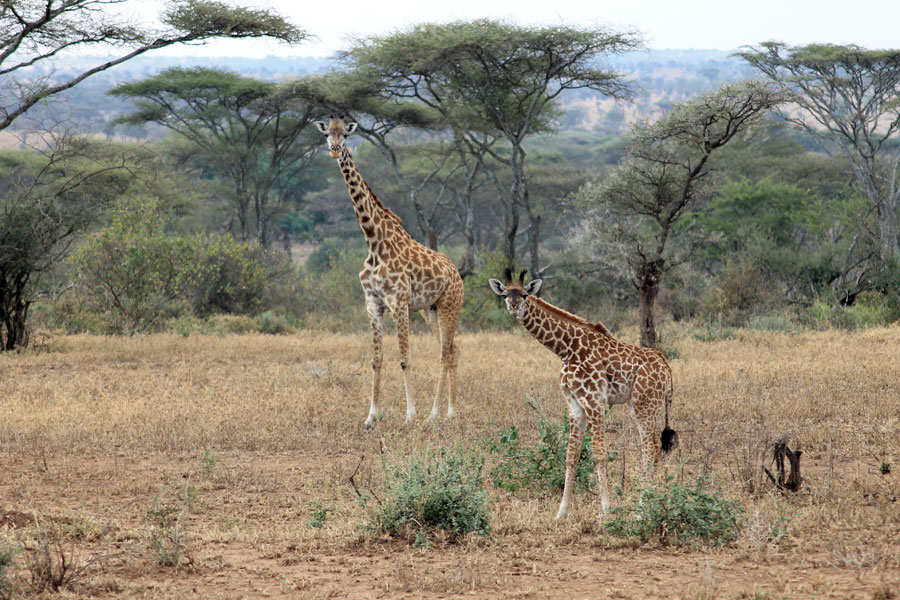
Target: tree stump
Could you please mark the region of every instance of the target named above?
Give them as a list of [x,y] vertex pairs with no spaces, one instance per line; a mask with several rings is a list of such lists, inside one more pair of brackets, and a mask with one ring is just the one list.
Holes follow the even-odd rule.
[[[771,481],[779,490],[797,492],[801,486],[803,479],[800,474],[800,458],[802,454],[802,450],[792,451],[787,445],[788,438],[784,437],[774,443],[773,454],[773,460],[776,466],[777,476],[774,476],[763,464],[762,468]],[[785,467],[785,457],[787,457],[790,467],[790,471],[786,476]]]

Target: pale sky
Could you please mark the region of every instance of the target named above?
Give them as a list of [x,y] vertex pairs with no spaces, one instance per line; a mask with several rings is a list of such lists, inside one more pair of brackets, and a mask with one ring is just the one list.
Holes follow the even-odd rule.
[[[604,25],[617,29],[636,29],[642,33],[647,47],[654,49],[704,49],[737,50],[740,46],[772,40],[798,45],[814,42],[853,43],[872,49],[900,47],[900,0],[638,0],[437,0],[344,0],[337,2],[308,3],[295,0],[230,0],[248,6],[272,8],[319,39],[293,47],[257,40],[224,41],[191,48],[174,46],[163,51],[167,55],[242,56],[327,56],[348,45],[347,36],[381,35],[420,22],[443,22],[484,17],[506,19],[525,24],[564,24],[572,26]],[[136,4],[149,11],[159,0],[145,0]]]

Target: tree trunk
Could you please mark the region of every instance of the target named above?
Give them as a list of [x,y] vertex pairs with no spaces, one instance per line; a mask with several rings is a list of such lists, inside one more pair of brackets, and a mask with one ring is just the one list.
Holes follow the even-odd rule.
[[522,175],[520,168],[518,156],[519,154],[519,147],[514,144],[512,150],[510,164],[512,171],[512,182],[509,201],[507,208],[507,213],[504,219],[504,227],[503,250],[508,266],[514,267],[516,252],[516,237],[518,232],[520,199]]
[[267,203],[267,197],[263,194],[254,194],[254,202],[257,224],[257,238],[262,248],[266,249],[270,249],[272,241],[270,233],[270,221]]
[[900,259],[900,232],[898,232],[898,209],[886,202],[878,203],[878,208],[877,212],[878,220],[880,241],[879,256],[882,262],[887,261],[891,261]]
[[438,242],[436,234],[433,227],[429,226],[427,233],[427,239],[429,247],[433,250],[438,251]]
[[483,152],[477,158],[474,165],[470,169],[463,158],[463,165],[466,175],[466,183],[460,204],[463,210],[463,232],[466,246],[463,263],[459,268],[460,275],[464,278],[473,273],[476,267],[475,261],[476,233],[475,218],[473,200],[473,193],[476,177],[483,164]]
[[292,241],[290,236],[287,231],[283,231],[282,242],[283,246],[283,250],[286,255],[289,259],[292,259]]
[[7,335],[3,346],[3,350],[10,351],[18,347],[26,347],[28,343],[28,331],[26,325],[27,314],[30,302],[23,302],[20,300],[16,300],[12,308],[12,312],[4,315],[4,323]]
[[461,276],[466,277],[475,271],[475,249],[476,245],[474,219],[474,213],[469,205],[467,209],[464,231],[466,247],[463,262],[459,269]]
[[529,248],[531,277],[536,278],[541,276],[539,257],[540,236],[542,219],[542,215],[533,210],[530,200],[527,182],[523,177],[522,188],[522,193],[523,203],[526,209],[530,224],[529,237]]
[[655,319],[654,315],[655,303],[659,292],[664,266],[664,259],[660,258],[653,260],[647,260],[640,266],[637,276],[638,291],[640,296],[640,319],[641,345],[645,347],[656,348],[659,340],[655,327]]
[[529,210],[530,226],[530,237],[529,241],[530,251],[530,264],[531,274],[533,278],[537,278],[541,276],[539,257],[540,229],[542,220],[542,216],[532,215]]

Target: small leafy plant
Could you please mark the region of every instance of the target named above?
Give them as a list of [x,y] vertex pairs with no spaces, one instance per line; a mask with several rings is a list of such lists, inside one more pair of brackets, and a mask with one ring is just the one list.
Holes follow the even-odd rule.
[[744,508],[739,502],[723,498],[718,490],[710,490],[708,476],[700,476],[692,486],[668,478],[664,485],[645,487],[639,490],[640,496],[638,501],[612,508],[610,519],[604,523],[604,529],[614,536],[638,539],[641,543],[656,542],[661,544],[684,545],[697,541],[710,546],[728,545],[736,540],[743,524]]
[[369,525],[373,531],[411,540],[416,545],[427,545],[429,536],[441,532],[451,542],[455,542],[472,531],[486,537],[490,535],[487,495],[483,487],[483,457],[443,447],[439,452],[434,452],[399,463],[384,465],[384,501],[380,500]]
[[318,501],[313,501],[309,503],[310,511],[310,519],[305,523],[310,527],[319,529],[323,527],[328,514],[331,510]]

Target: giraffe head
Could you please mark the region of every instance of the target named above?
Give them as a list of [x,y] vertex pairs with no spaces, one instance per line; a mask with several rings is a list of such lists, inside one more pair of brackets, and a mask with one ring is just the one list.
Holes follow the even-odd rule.
[[321,120],[315,123],[316,127],[322,134],[326,136],[330,156],[336,159],[340,158],[346,145],[346,138],[356,130],[357,126],[357,122],[350,122],[345,124],[343,115],[342,114],[336,122],[333,115],[330,115],[328,124]]
[[535,295],[539,290],[542,284],[542,279],[534,279],[526,285],[524,279],[527,269],[523,270],[520,274],[518,281],[513,281],[511,271],[507,267],[506,272],[507,284],[504,285],[499,279],[489,279],[489,285],[494,293],[504,298],[507,309],[511,315],[517,318],[521,318],[524,313],[525,306],[525,302],[528,296]]

